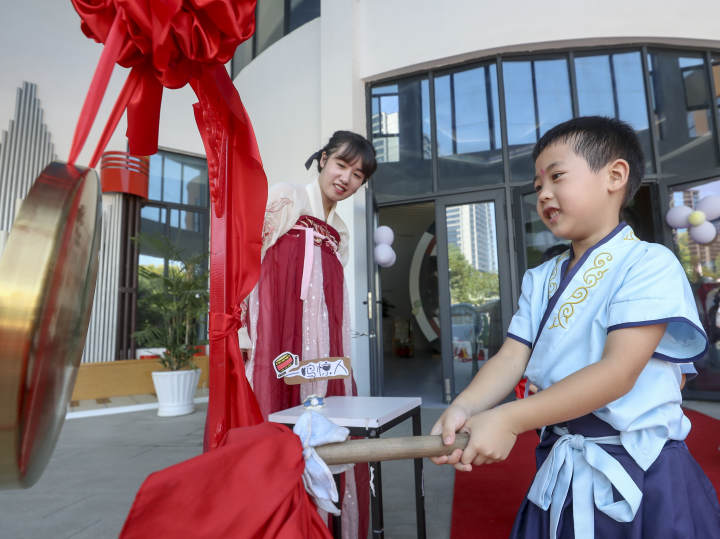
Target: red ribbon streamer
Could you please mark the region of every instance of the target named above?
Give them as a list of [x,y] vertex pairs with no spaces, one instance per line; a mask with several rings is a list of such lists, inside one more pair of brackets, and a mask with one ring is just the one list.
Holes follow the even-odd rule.
[[115,63],[132,69],[118,97],[92,157],[90,167],[94,167],[125,110],[129,113],[127,132],[130,154],[149,155],[157,151],[158,127],[163,88],[180,88],[189,82],[199,99],[194,106],[196,120],[207,153],[211,198],[210,303],[210,397],[206,427],[205,449],[217,447],[230,428],[257,424],[263,420],[244,373],[244,363],[235,333],[240,320],[234,314],[259,277],[262,226],[267,195],[267,183],[250,121],[224,65],[231,59],[238,45],[254,33],[255,1],[211,0],[71,0],[82,21],[82,30],[87,36],[105,44],[77,124],[68,160],[72,165],[81,151],[96,116]]

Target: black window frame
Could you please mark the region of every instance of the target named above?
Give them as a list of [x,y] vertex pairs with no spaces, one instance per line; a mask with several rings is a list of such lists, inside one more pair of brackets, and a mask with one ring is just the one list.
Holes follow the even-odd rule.
[[[240,72],[245,67],[264,51],[258,51],[256,35],[258,24],[261,22],[258,17],[258,8],[256,4],[255,13],[255,31],[252,36],[238,46],[238,50],[242,47],[247,47],[251,48],[249,61],[242,63],[236,60],[237,54],[237,50],[230,62],[231,79],[234,79]],[[268,43],[265,48],[267,48],[289,34],[293,31],[321,16],[321,0],[315,0],[317,7],[317,15],[313,17],[293,28],[291,26],[292,13],[291,0],[283,0],[283,9],[282,13],[283,21],[282,34],[275,40]]]

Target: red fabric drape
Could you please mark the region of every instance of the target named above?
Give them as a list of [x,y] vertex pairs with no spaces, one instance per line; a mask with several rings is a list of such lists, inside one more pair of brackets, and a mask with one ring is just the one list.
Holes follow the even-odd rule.
[[211,226],[210,293],[210,394],[204,442],[205,450],[214,449],[230,428],[256,424],[263,420],[254,395],[245,376],[244,362],[238,344],[237,331],[241,322],[240,305],[257,281],[259,275],[262,240],[262,227],[267,196],[267,185],[251,126],[240,100],[224,68],[219,66],[191,84],[197,94],[206,96],[206,100],[195,105],[196,118],[206,148],[211,179],[211,198],[213,202]]
[[330,538],[330,534],[304,489],[302,481],[304,462],[299,438],[283,425],[264,423],[253,427],[232,429],[216,449],[149,476],[140,490],[120,535],[121,539],[178,538],[194,539],[241,538],[293,539]]
[[82,30],[89,37],[106,44],[87,95],[75,132],[68,161],[72,165],[82,149],[103,97],[114,63],[131,68],[131,72],[116,102],[90,163],[94,167],[123,113],[127,109],[129,151],[137,156],[156,153],[160,109],[163,87],[178,88],[190,83],[199,100],[195,107],[195,116],[206,150],[208,161],[211,199],[210,304],[210,399],[205,440],[205,449],[216,447],[229,428],[256,424],[262,420],[254,395],[247,382],[235,332],[239,325],[239,305],[255,284],[259,274],[262,224],[267,194],[267,184],[250,121],[223,64],[229,61],[238,45],[254,33],[255,1],[208,0],[71,0],[82,19]]

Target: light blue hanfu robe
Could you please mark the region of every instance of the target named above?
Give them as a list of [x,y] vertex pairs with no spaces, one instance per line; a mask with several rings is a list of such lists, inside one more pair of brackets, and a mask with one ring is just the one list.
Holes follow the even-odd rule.
[[[525,373],[529,381],[542,390],[601,359],[607,334],[621,328],[666,323],[667,329],[658,346],[630,392],[592,413],[619,433],[615,436],[594,438],[558,431],[559,438],[537,474],[528,496],[529,500],[550,513],[550,537],[556,536],[560,511],[571,484],[575,533],[577,537],[592,537],[595,508],[618,522],[632,522],[643,495],[619,463],[601,448],[601,444],[620,444],[644,472],[652,465],[668,440],[685,440],[691,425],[681,408],[681,374],[694,372],[692,362],[704,356],[707,340],[699,319],[694,298],[683,269],[674,254],[664,246],[640,241],[629,226],[622,223],[607,236],[587,251],[572,269],[566,271],[571,254],[568,250],[525,274],[518,309],[510,324],[507,336],[528,345],[532,351]],[[613,498],[613,486],[620,495],[620,500]]]

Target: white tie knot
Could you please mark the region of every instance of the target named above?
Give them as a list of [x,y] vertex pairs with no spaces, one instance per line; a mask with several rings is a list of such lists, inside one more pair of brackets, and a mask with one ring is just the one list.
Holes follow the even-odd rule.
[[571,436],[569,441],[570,447],[576,450],[581,451],[583,450],[585,442],[585,437],[579,434],[575,434]]

